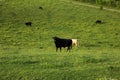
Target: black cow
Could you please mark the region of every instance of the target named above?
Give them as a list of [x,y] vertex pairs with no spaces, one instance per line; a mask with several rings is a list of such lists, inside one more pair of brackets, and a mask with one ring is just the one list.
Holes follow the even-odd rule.
[[27,26],[31,26],[32,24],[32,22],[26,22],[25,25]]
[[96,20],[95,24],[96,23],[97,24],[101,24],[103,22],[100,20]]
[[39,9],[43,10],[43,7],[40,6]]
[[61,48],[64,47],[64,48],[67,47],[67,52],[69,49],[69,52],[72,47],[72,40],[70,39],[62,39],[57,37],[53,37],[56,48],[56,53],[58,50],[58,48],[60,48],[60,52],[61,52]]

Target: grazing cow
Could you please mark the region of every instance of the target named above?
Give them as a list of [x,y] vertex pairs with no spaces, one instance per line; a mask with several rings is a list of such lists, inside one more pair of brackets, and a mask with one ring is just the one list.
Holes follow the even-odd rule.
[[31,26],[32,24],[32,22],[26,22],[25,25],[27,26]]
[[103,22],[100,20],[96,20],[95,24],[96,23],[97,24],[101,24]]
[[78,46],[78,39],[72,39],[72,45]]
[[56,48],[56,53],[58,50],[58,48],[60,48],[60,52],[61,52],[61,48],[64,47],[64,48],[67,47],[67,52],[69,49],[69,52],[72,47],[72,40],[70,39],[62,39],[57,37],[53,37]]
[[43,7],[40,6],[39,9],[43,10]]

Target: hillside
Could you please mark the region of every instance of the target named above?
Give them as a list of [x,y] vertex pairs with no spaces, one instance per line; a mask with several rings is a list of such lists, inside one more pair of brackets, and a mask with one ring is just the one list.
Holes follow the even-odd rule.
[[[119,51],[120,45],[120,13],[103,10],[98,9],[80,5],[76,4],[72,4],[61,0],[49,0],[51,1],[41,0],[1,0],[0,3],[0,60],[0,80],[57,80],[80,80],[78,79],[85,80],[105,80],[114,79],[119,80],[120,68],[120,58],[119,60],[120,54],[120,49]],[[67,53],[63,47],[61,54],[60,52],[55,52],[55,48],[54,43],[52,37],[57,36],[63,38],[77,38],[80,43],[79,47],[73,47],[70,53]],[[95,21],[97,20],[101,20],[103,24],[96,24]],[[32,26],[26,26],[25,23],[28,22],[32,22]],[[42,7],[42,9],[39,8]]]
[[[8,46],[10,44],[11,45],[16,45],[27,44],[32,41],[34,45],[34,43],[38,42],[38,45],[40,45],[39,43],[40,41],[47,40],[48,43],[52,43],[49,41],[51,41],[52,37],[56,35],[56,36],[72,38],[78,38],[82,41],[81,42],[85,47],[85,44],[90,45],[90,44],[95,45],[106,46],[107,43],[107,47],[108,46],[112,45],[112,47],[117,46],[119,46],[119,44],[118,40],[120,36],[119,35],[119,29],[120,31],[119,25],[120,27],[119,20],[120,22],[119,16],[120,18],[119,13],[112,13],[104,11],[100,11],[99,9],[90,9],[92,8],[85,7],[78,5],[71,4],[67,4],[63,2],[57,3],[57,1],[49,1],[47,2],[43,1],[39,2],[35,0],[34,2],[25,0],[27,1],[25,2],[21,1],[17,2],[13,1],[6,2],[2,1],[2,4],[1,9],[2,9],[1,16],[2,14],[1,21],[1,41],[2,39],[4,40],[0,43],[4,43]],[[32,27],[26,27],[24,23],[28,21],[30,21],[33,23]],[[105,23],[103,24],[97,25],[96,26],[95,21],[99,19],[101,20]],[[41,6],[45,9],[41,10],[39,9],[39,6]],[[100,42],[103,44],[98,44]],[[9,44],[8,45],[7,43],[9,42]]]

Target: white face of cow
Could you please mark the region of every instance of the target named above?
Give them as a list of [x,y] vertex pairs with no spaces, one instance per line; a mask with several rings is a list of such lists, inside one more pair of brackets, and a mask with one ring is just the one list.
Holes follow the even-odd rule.
[[78,40],[76,39],[72,39],[72,44],[76,46],[78,45]]

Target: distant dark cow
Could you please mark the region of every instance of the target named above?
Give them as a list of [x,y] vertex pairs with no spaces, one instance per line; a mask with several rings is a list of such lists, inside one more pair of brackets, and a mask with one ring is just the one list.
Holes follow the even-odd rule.
[[32,22],[26,22],[25,25],[27,26],[31,26],[32,24]]
[[40,6],[39,9],[43,10],[43,7]]
[[61,48],[64,47],[64,48],[67,47],[67,51],[71,51],[70,50],[72,47],[72,40],[70,39],[62,39],[57,37],[53,37],[56,48],[56,53],[58,50],[58,48],[60,48],[60,52],[61,52]]
[[101,24],[103,22],[100,20],[96,20],[95,24],[96,23],[97,24]]

